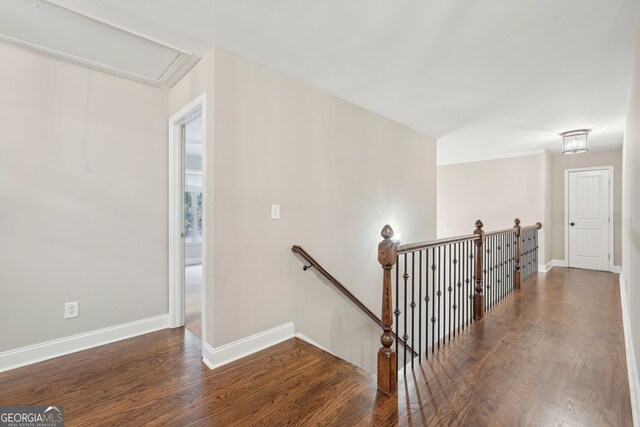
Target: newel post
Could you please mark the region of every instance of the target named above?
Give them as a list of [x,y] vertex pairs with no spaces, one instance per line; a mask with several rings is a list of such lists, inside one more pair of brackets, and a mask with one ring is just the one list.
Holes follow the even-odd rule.
[[382,347],[378,350],[377,373],[377,386],[379,391],[387,395],[393,394],[397,388],[396,353],[391,347],[393,343],[392,328],[393,323],[391,270],[396,262],[397,254],[397,247],[396,242],[392,240],[394,233],[390,225],[385,225],[381,232],[381,236],[385,239],[378,245],[378,259],[383,269],[382,313],[381,318],[383,329],[383,333],[381,337]]
[[520,224],[521,222],[517,217],[514,222],[515,234],[516,239],[515,258],[514,288],[517,290],[521,289],[521,257],[520,259],[521,251],[521,228]]
[[475,257],[476,261],[475,266],[475,291],[473,300],[474,308],[473,317],[474,315],[474,320],[479,320],[483,319],[484,315],[483,284],[483,255],[484,233],[482,229],[483,225],[482,221],[477,220],[475,224],[476,229],[473,232],[478,236],[475,241],[475,246],[476,250]]

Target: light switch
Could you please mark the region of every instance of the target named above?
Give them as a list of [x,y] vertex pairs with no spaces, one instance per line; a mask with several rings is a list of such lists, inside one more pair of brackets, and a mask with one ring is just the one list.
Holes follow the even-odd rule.
[[280,205],[278,204],[272,204],[271,207],[271,219],[274,220],[279,220],[280,218]]

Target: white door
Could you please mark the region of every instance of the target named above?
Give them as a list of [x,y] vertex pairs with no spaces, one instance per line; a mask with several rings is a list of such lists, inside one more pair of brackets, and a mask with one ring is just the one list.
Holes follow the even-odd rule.
[[610,172],[607,168],[602,170],[570,171],[568,175],[568,245],[569,267],[596,270],[609,270],[610,266],[610,178]]

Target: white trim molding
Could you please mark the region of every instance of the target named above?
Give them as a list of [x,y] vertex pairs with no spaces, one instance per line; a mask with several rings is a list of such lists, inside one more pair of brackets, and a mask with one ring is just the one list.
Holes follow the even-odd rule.
[[553,267],[568,267],[568,264],[566,260],[552,259]]
[[267,330],[215,348],[203,341],[203,361],[211,370],[222,366],[289,339],[295,337],[295,328],[294,323],[290,322]]
[[84,350],[164,329],[168,327],[168,314],[157,316],[75,335],[7,351],[0,353],[0,372],[13,369]]
[[540,264],[538,267],[538,272],[545,273],[549,272],[552,268],[554,265],[554,260],[552,260],[544,264]]
[[[202,139],[203,149],[201,174],[203,178],[202,188],[203,200],[202,214],[205,219],[202,232],[203,237],[200,262],[202,266],[202,310],[202,341],[206,342],[212,332],[207,330],[207,317],[213,315],[206,312],[206,290],[207,286],[206,245],[207,229],[213,225],[208,223],[212,218],[207,209],[206,177],[207,169],[207,116],[208,118],[206,93],[204,92],[169,118],[168,125],[168,131],[169,137],[168,144],[168,220],[169,224],[168,237],[169,311],[169,326],[173,328],[184,326],[184,274],[185,262],[183,230],[184,223],[183,214],[184,168],[185,148],[183,142],[183,125],[199,115],[202,117]],[[203,359],[205,347],[203,344]]]
[[609,166],[592,167],[578,168],[569,168],[564,170],[564,255],[567,265],[569,264],[569,203],[569,174],[573,172],[580,172],[606,170],[609,174],[609,184],[608,188],[609,194],[609,202],[608,211],[609,221],[608,225],[609,229],[609,239],[608,246],[609,257],[608,261],[609,271],[614,271],[613,259],[614,247],[614,195],[615,191],[614,186],[614,166]]
[[295,336],[300,339],[324,351],[333,355],[335,355],[334,353],[314,340],[303,333],[301,332],[296,332]]
[[[544,265],[540,265],[539,268],[539,272],[547,272],[552,269],[550,268],[557,267],[568,267],[568,264],[566,260],[562,260],[554,259]],[[614,265],[610,271],[614,273],[621,273],[622,269],[621,266],[616,266]]]
[[503,154],[485,155],[473,156],[469,158],[461,160],[457,160],[437,162],[437,166],[457,165],[458,164],[481,162],[493,160],[497,160],[510,158],[523,157],[543,154],[545,150],[540,148],[539,150],[535,150],[518,152]]
[[631,328],[626,290],[623,274],[622,271],[619,277],[619,282],[621,299],[623,326],[625,342],[628,379],[632,412],[633,424],[636,427],[640,426],[640,409],[638,405],[640,398],[640,381],[638,375],[633,344]]

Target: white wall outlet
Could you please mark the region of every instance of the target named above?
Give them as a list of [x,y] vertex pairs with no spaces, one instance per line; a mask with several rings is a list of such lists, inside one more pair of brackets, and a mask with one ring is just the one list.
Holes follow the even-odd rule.
[[80,302],[76,301],[75,302],[71,302],[65,303],[65,313],[64,318],[67,319],[73,318],[77,318],[79,314],[79,303]]
[[280,218],[280,205],[278,204],[272,204],[271,207],[271,219],[275,220],[279,220]]

